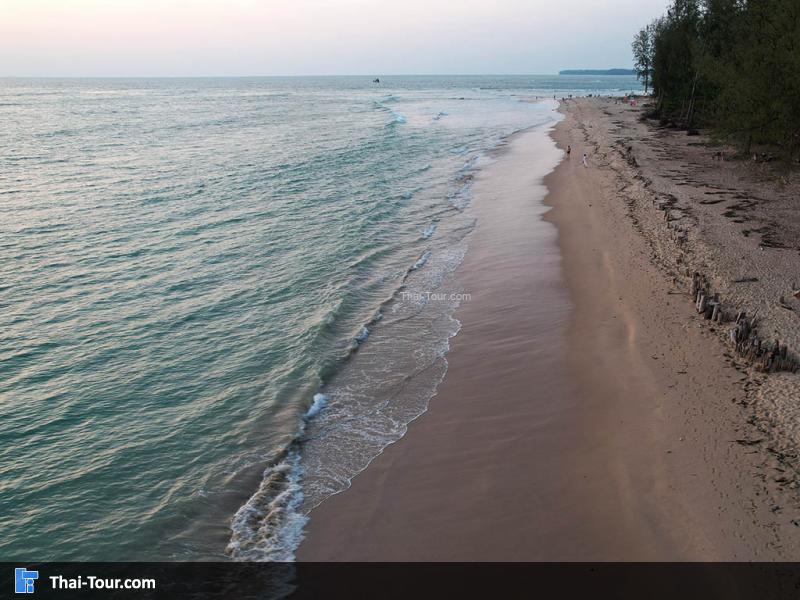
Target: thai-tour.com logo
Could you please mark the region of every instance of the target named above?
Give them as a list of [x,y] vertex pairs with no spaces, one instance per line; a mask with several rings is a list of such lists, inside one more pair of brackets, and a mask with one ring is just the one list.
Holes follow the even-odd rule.
[[[61,575],[50,575],[41,579],[49,582],[51,590],[154,590],[156,586],[156,580],[152,578],[111,578],[92,576],[65,577]],[[29,570],[24,568],[15,568],[15,593],[20,594],[33,594],[35,590],[35,582],[40,579],[38,571]]]
[[39,576],[38,571],[33,571],[26,568],[15,568],[15,592],[18,594],[33,594],[35,587],[35,580],[37,580]]

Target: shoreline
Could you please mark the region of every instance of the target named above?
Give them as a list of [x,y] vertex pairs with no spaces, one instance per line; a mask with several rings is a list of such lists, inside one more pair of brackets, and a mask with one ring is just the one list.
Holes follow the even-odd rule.
[[[470,212],[479,222],[469,239],[467,255],[454,274],[454,287],[470,294],[471,300],[460,305],[453,316],[461,323],[461,330],[451,341],[447,373],[425,412],[410,424],[404,437],[386,448],[353,480],[350,488],[331,497],[311,512],[305,539],[298,548],[297,560],[471,560],[474,538],[495,556],[513,559],[500,532],[519,537],[518,525],[507,513],[512,509],[522,519],[535,490],[516,494],[516,463],[499,461],[501,454],[513,451],[516,439],[529,439],[533,449],[553,412],[547,405],[528,403],[524,395],[541,380],[553,379],[553,389],[567,378],[551,376],[563,361],[563,331],[566,326],[566,292],[559,286],[559,261],[555,228],[540,219],[546,208],[541,201],[547,192],[541,180],[561,158],[544,126],[519,132],[491,154],[493,161],[474,176]],[[486,413],[486,396],[511,399],[498,414]],[[531,345],[526,332],[538,328],[542,346]],[[510,504],[493,491],[509,490],[514,497]],[[451,535],[459,538],[460,549],[453,553]],[[490,461],[483,460],[484,448],[491,447]],[[529,369],[529,364],[543,361],[541,368]],[[486,379],[487,370],[501,376]],[[492,519],[474,518],[479,513]],[[390,514],[400,518],[385,519]]]
[[[564,158],[545,178],[547,208],[532,209],[535,184],[525,174],[536,151],[524,134],[509,143],[507,151],[476,180],[474,207],[480,219],[465,260],[455,275],[475,299],[455,313],[463,325],[448,354],[449,371],[427,411],[411,424],[404,438],[389,447],[348,488],[313,510],[297,560],[767,560],[798,556],[788,521],[776,521],[773,499],[758,482],[767,475],[760,454],[734,440],[750,436],[739,407],[745,396],[740,373],[727,359],[725,350],[703,326],[668,278],[652,261],[645,238],[638,232],[619,197],[615,171],[597,161],[587,129],[598,126],[593,107],[583,100],[562,107],[565,117],[550,134],[560,148],[572,144],[573,159]],[[554,228],[544,264],[531,232],[542,235],[542,224]],[[584,170],[578,158],[587,147],[591,166]]]

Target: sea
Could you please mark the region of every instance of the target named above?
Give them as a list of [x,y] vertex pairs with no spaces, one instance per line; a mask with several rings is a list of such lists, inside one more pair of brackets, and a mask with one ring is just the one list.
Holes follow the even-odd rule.
[[0,559],[5,560],[292,560],[312,508],[340,491],[425,411],[447,371],[447,350],[460,325],[453,313],[469,291],[458,289],[451,276],[468,251],[470,234],[478,224],[470,209],[472,179],[510,135],[529,128],[548,128],[558,119],[556,100],[571,95],[619,95],[642,88],[633,77],[529,76],[346,77],[162,79],[0,79]]

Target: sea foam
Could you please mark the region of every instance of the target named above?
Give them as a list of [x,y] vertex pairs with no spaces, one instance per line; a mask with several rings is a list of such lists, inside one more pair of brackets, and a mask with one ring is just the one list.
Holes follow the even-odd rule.
[[324,394],[318,393],[314,395],[312,405],[306,413],[304,417],[305,421],[311,419],[317,415],[328,403],[328,397]]

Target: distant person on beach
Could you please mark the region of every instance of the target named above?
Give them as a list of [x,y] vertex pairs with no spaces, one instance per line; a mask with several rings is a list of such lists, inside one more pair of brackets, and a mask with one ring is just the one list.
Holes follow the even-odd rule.
[[568,145],[566,152],[568,158],[570,157],[571,153],[571,147],[572,146]]
[[586,153],[583,153],[582,160],[583,165],[584,167],[588,167],[588,165],[587,158],[588,158]]

